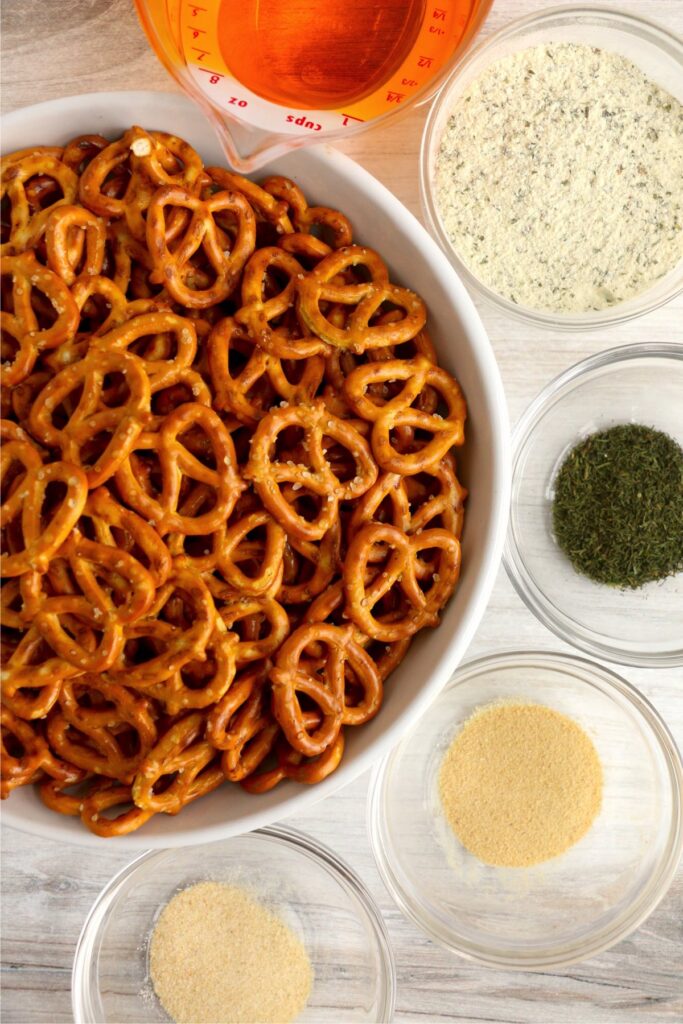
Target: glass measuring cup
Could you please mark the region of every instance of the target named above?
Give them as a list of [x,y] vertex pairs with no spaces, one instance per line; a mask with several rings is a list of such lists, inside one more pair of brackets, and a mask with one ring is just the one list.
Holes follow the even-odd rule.
[[184,90],[200,104],[216,126],[229,161],[236,170],[250,172],[283,152],[303,145],[345,137],[391,117],[430,97],[481,25],[494,0],[283,0],[135,0],[141,23],[157,55]]

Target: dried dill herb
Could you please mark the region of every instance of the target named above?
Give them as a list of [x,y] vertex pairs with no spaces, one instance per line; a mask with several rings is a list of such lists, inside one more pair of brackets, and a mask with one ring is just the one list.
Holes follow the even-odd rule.
[[626,423],[589,436],[574,448],[563,462],[556,481],[553,508],[553,526],[557,542],[577,571],[598,582],[621,588],[637,588],[648,582],[662,579],[683,570],[683,449],[668,435],[649,427]]

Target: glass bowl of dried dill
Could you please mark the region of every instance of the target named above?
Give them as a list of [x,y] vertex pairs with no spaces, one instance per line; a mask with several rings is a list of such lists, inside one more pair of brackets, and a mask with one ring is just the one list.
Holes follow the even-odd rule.
[[513,439],[513,477],[510,521],[503,564],[518,593],[539,619],[565,641],[603,659],[644,667],[683,666],[683,345],[643,343],[608,350],[575,365],[551,382],[532,403],[516,426]]

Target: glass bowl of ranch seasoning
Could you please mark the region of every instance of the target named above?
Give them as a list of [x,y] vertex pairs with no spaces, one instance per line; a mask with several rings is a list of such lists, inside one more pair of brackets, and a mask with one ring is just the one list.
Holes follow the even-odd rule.
[[478,46],[458,65],[436,100],[424,131],[421,159],[421,194],[427,224],[468,286],[506,313],[549,328],[579,330],[623,322],[657,308],[683,290],[683,42],[656,25],[632,15],[588,7],[562,7],[519,20]]

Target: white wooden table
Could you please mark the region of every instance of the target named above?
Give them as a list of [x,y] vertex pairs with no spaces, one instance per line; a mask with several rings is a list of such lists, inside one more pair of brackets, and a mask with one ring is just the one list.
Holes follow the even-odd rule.
[[[365,830],[366,777],[289,823],[328,843],[360,873],[383,909],[395,950],[398,970],[397,1021],[481,1021],[598,1024],[677,1021],[683,1018],[683,871],[658,909],[638,932],[607,953],[573,968],[546,973],[496,972],[469,965],[431,943],[393,906],[375,870]],[[71,1021],[70,972],[75,944],[83,921],[100,888],[129,858],[112,843],[95,852],[62,846],[4,828],[2,872],[2,1020],[7,1024]],[[5,0],[3,7],[3,109],[10,110],[41,100],[80,92],[138,87],[171,90],[175,87],[148,49],[129,0]],[[643,340],[683,342],[683,298],[643,319],[610,330],[564,335],[508,322],[485,306],[481,310],[501,368],[513,424],[535,394],[553,377],[576,361],[610,346]],[[411,210],[418,212],[417,151],[424,112],[418,111],[395,124],[347,144],[345,149],[385,182]],[[524,608],[501,569],[488,610],[468,656],[519,646],[569,651]],[[656,704],[683,747],[683,670],[623,669],[622,674]],[[682,0],[624,0],[633,11],[683,33]],[[484,32],[496,30],[512,19],[548,5],[532,0],[497,0]],[[620,6],[612,0],[600,0],[604,6]]]

